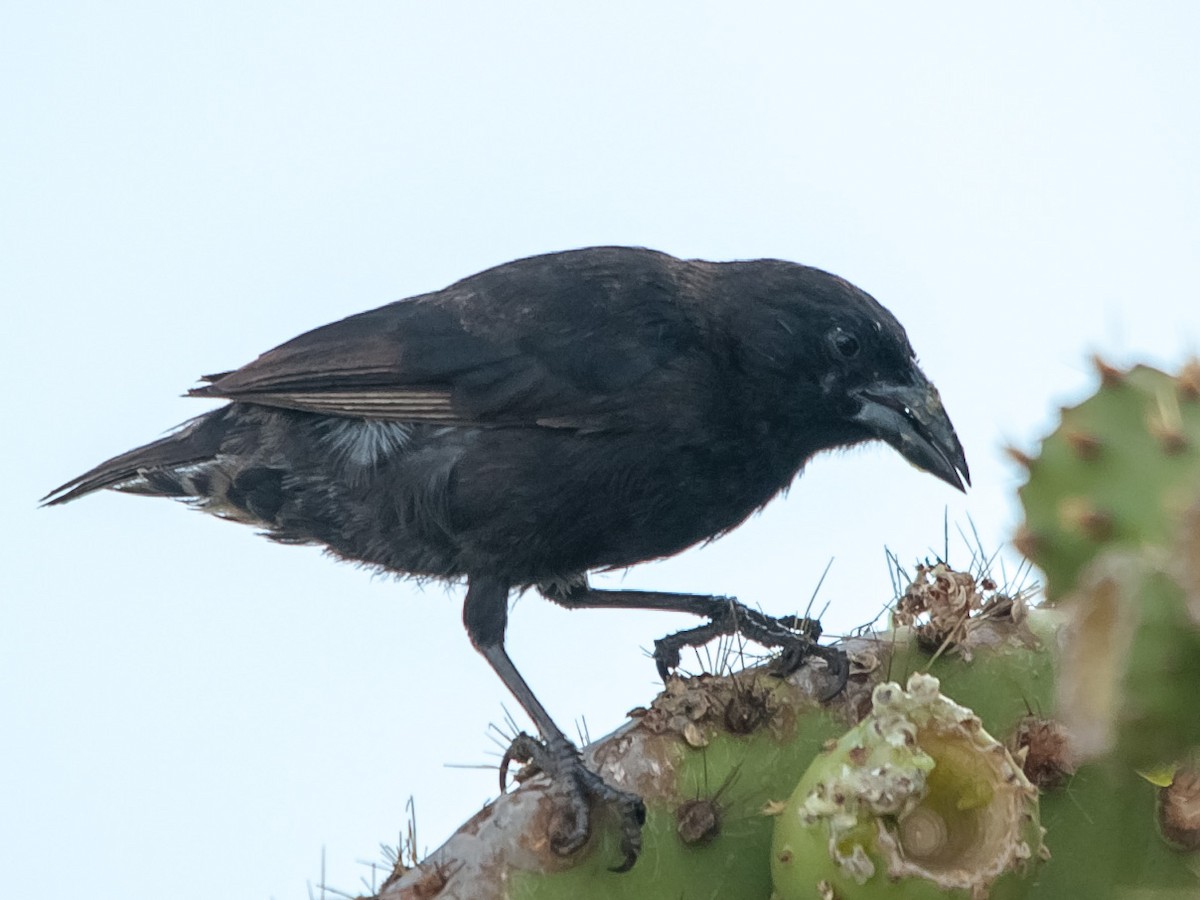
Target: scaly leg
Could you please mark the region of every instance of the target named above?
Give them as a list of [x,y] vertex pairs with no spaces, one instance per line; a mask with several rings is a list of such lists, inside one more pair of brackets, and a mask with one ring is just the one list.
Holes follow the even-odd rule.
[[752,609],[730,597],[649,591],[592,589],[582,577],[571,582],[539,585],[539,591],[549,599],[567,608],[612,608],[683,612],[709,618],[708,624],[674,633],[656,641],[654,656],[660,677],[665,681],[680,662],[682,647],[699,647],[718,635],[739,633],[763,646],[782,648],[775,666],[777,674],[786,675],[796,670],[808,656],[815,656],[825,661],[834,682],[833,687],[822,700],[834,697],[845,687],[849,672],[848,660],[842,650],[817,644],[821,633],[820,622],[796,616],[773,617]]
[[516,737],[501,766],[501,787],[503,791],[508,762],[513,759],[532,763],[566,791],[566,815],[557,817],[550,836],[552,850],[561,855],[569,855],[584,845],[590,833],[590,801],[596,800],[613,804],[619,813],[622,830],[622,863],[612,870],[622,872],[632,867],[641,850],[641,827],[645,819],[645,807],[640,797],[613,787],[585,766],[577,749],[556,725],[507,655],[503,642],[506,627],[509,584],[490,578],[471,577],[463,609],[464,623],[473,644],[489,663],[534,723],[543,739],[540,743],[524,733]]

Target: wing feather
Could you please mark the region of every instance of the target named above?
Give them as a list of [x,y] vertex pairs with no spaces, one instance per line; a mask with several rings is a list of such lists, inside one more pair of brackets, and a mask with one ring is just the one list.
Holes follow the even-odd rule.
[[630,426],[651,416],[651,411],[638,409],[639,389],[663,378],[680,377],[674,362],[696,338],[695,328],[679,302],[674,270],[687,264],[666,255],[626,248],[594,248],[517,261],[482,273],[441,291],[400,301],[313,330],[266,353],[240,369],[211,376],[190,394],[342,416],[399,421],[494,425],[520,424],[592,430]]

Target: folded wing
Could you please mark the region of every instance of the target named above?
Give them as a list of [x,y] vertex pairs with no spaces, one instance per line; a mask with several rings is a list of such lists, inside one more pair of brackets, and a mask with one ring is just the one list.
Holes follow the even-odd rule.
[[586,430],[637,427],[651,424],[662,412],[643,408],[652,396],[662,400],[687,390],[689,347],[698,337],[678,303],[666,266],[681,262],[658,254],[626,261],[614,258],[611,248],[604,251],[590,271],[585,258],[554,268],[543,257],[490,270],[440,292],[401,301],[315,329],[268,352],[242,368],[206,378],[209,384],[189,392],[194,396],[215,397],[338,416],[413,422],[491,425],[529,425]]

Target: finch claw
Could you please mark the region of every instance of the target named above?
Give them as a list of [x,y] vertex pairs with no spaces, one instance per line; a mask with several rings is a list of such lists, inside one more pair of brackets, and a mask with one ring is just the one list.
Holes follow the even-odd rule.
[[506,790],[508,770],[513,761],[521,762],[529,769],[545,773],[564,793],[551,820],[549,839],[552,851],[558,856],[569,856],[583,847],[590,837],[592,802],[608,803],[617,811],[620,821],[622,862],[610,870],[617,872],[627,872],[636,862],[642,847],[642,829],[646,813],[643,801],[635,794],[615,788],[584,764],[575,747],[567,742],[550,745],[522,732],[517,735],[503,757],[500,768],[501,791]]

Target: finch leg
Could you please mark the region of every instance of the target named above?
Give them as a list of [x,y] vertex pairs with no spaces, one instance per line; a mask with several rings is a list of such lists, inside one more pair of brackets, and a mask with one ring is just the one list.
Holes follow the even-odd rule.
[[748,607],[733,598],[708,595],[648,591],[591,589],[583,579],[566,584],[540,585],[539,590],[549,599],[567,608],[612,608],[683,612],[708,618],[708,623],[671,634],[655,642],[654,658],[661,678],[665,681],[678,666],[683,648],[701,646],[717,636],[737,633],[765,647],[779,648],[781,652],[774,665],[776,674],[784,676],[793,672],[811,655],[825,661],[833,681],[833,687],[820,699],[827,700],[840,693],[847,683],[849,667],[845,653],[839,649],[817,644],[822,631],[819,622],[800,616],[773,617]]
[[548,776],[563,793],[563,803],[551,823],[550,844],[555,853],[566,856],[580,849],[589,838],[591,823],[591,802],[596,801],[612,804],[620,817],[622,862],[612,870],[624,873],[636,862],[642,846],[641,829],[645,819],[645,808],[640,796],[613,787],[585,765],[578,751],[553,721],[508,656],[503,644],[507,615],[508,584],[493,579],[472,578],[464,605],[464,622],[474,645],[485,658],[535,724],[543,740],[539,741],[525,734],[518,735],[505,755],[501,768],[501,786],[503,790],[509,763],[513,760],[531,763]]

